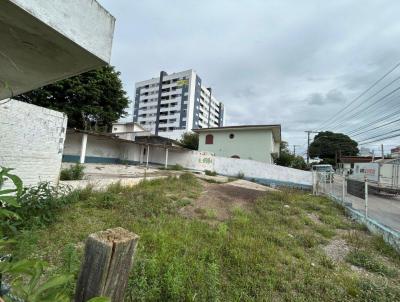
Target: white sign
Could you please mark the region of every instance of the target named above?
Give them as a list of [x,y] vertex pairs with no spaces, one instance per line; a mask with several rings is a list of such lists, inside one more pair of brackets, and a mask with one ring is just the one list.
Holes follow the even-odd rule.
[[365,177],[369,180],[378,182],[379,180],[379,164],[377,163],[355,163],[354,170],[354,176],[355,176],[360,179]]

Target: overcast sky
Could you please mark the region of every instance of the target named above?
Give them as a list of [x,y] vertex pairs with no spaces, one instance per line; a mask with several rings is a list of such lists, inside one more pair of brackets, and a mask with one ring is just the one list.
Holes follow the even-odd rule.
[[[223,0],[183,1],[148,0],[144,1],[118,0],[98,0],[117,19],[113,46],[112,63],[122,74],[122,78],[130,99],[134,100],[134,82],[158,76],[161,69],[171,73],[193,68],[199,74],[205,84],[212,87],[216,97],[226,105],[226,125],[282,123],[283,137],[291,145],[302,145],[297,148],[304,152],[306,141],[305,130],[317,129],[321,123],[343,107],[399,61],[400,17],[400,1],[366,1],[324,1],[320,0],[310,1]],[[387,142],[390,146],[400,142],[394,140]]]

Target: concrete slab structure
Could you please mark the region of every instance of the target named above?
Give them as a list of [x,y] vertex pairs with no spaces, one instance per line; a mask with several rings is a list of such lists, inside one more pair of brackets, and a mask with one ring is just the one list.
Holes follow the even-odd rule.
[[71,0],[67,1],[59,0],[46,1],[38,0],[1,0],[0,8],[0,100],[11,97],[86,71],[94,69],[108,63],[110,59],[115,19],[94,0]]

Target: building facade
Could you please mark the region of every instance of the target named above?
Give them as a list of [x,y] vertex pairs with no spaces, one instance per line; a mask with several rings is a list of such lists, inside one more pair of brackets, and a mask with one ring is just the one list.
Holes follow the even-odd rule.
[[176,139],[180,138],[183,133],[196,129],[223,126],[224,120],[224,105],[216,99],[211,88],[207,88],[202,82],[202,79],[192,70],[188,70],[182,72],[174,73],[169,75],[165,72],[161,70],[160,77],[136,83],[135,88],[136,92],[133,116],[133,121],[137,123],[153,134]]
[[273,164],[275,158],[279,156],[281,137],[281,125],[247,125],[245,126],[239,126],[212,128],[197,129],[193,130],[199,134],[199,151],[205,151],[210,152],[217,156],[224,157],[242,159],[247,159]]

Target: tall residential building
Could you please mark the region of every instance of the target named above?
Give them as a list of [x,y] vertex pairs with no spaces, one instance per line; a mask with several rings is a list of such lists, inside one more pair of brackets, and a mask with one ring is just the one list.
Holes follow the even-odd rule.
[[183,133],[194,129],[215,127],[219,127],[223,126],[224,116],[224,105],[215,98],[211,89],[203,85],[200,77],[192,70],[189,70],[181,72],[175,73],[169,75],[162,70],[159,77],[135,83],[136,92],[133,116],[133,121],[139,124],[147,130],[152,132],[153,134],[168,137],[174,139],[180,138]]

